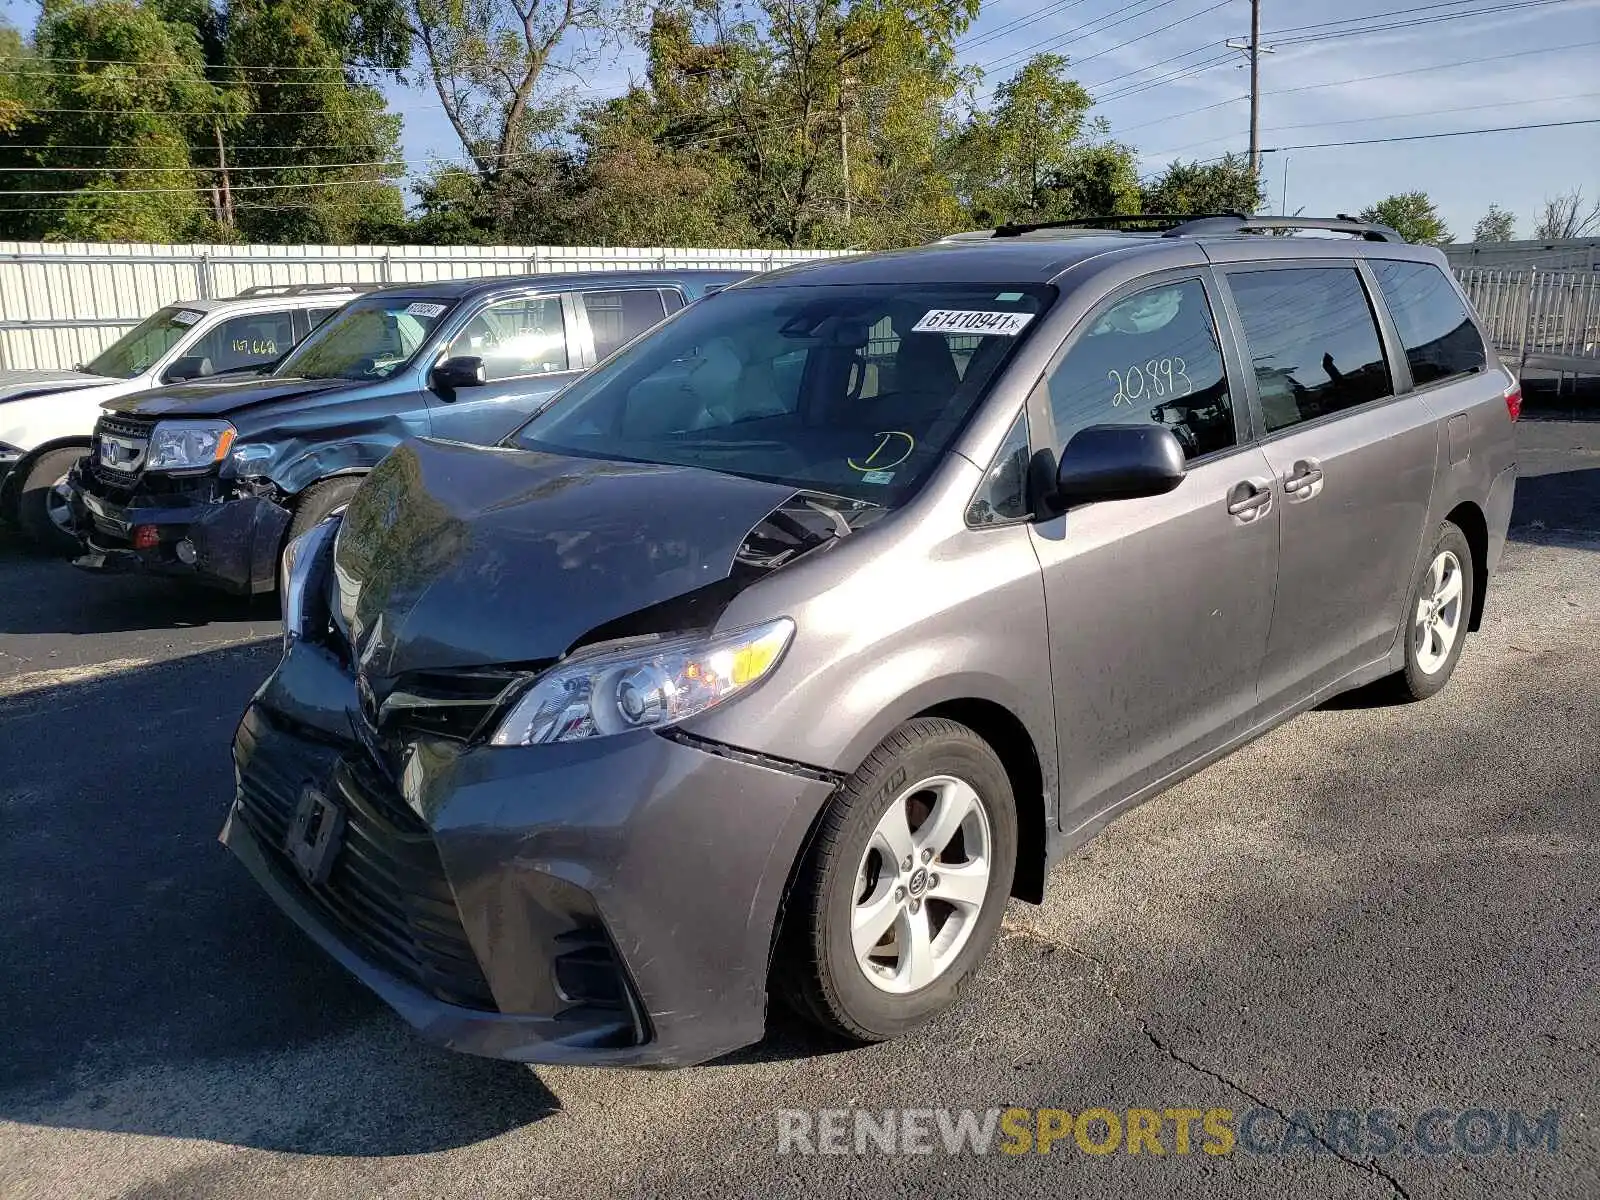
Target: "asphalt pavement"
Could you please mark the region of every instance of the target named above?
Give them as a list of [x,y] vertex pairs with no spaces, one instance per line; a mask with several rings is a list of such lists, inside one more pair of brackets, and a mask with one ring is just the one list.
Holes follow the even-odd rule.
[[[1299,718],[1125,817],[1053,874],[1045,906],[1012,905],[999,945],[956,1010],[898,1044],[842,1051],[780,1015],[763,1044],[702,1068],[659,1073],[534,1068],[453,1055],[427,1046],[281,918],[214,840],[232,791],[227,745],[239,711],[276,657],[277,619],[270,607],[187,593],[156,580],[98,580],[0,544],[0,1196],[572,1197],[634,1195],[1265,1197],[1596,1197],[1600,1190],[1600,421],[1533,415],[1519,426],[1521,478],[1512,535],[1485,617],[1448,689],[1426,704],[1389,708],[1361,694]],[[1271,1144],[1296,1112],[1391,1109],[1405,1144],[1427,1110],[1559,1111],[1559,1142],[1509,1152],[1366,1155],[1333,1138],[1281,1152],[1088,1154],[1067,1140],[1042,1154],[778,1153],[779,1110],[1012,1108],[1262,1110]]]

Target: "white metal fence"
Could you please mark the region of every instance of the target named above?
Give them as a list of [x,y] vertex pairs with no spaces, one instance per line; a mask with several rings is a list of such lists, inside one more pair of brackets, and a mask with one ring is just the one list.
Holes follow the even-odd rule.
[[1470,268],[1458,268],[1457,274],[1501,355],[1515,367],[1600,375],[1600,273]]
[[[160,306],[184,300],[232,296],[254,285],[330,282],[404,283],[456,277],[618,269],[707,268],[759,270],[840,253],[832,251],[569,247],[515,247],[183,245],[0,242],[0,368],[63,368],[87,360]],[[1501,354],[1515,365],[1600,374],[1600,271],[1489,268],[1457,265],[1456,270]]]
[[568,247],[516,247],[185,245],[0,242],[0,368],[65,368],[87,360],[162,305],[197,298],[229,297],[253,285],[331,282],[404,283],[456,277],[653,268],[709,268],[759,271],[803,260],[837,255],[832,251]]

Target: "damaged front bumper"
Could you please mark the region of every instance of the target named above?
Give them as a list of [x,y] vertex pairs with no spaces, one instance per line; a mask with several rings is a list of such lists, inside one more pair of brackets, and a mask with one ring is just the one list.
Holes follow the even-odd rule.
[[290,512],[270,496],[230,492],[215,474],[140,479],[130,487],[110,486],[95,478],[90,467],[81,462],[69,476],[73,522],[84,552],[73,563],[82,569],[105,572],[145,572],[188,579],[242,595],[274,591],[278,560]]
[[361,714],[356,687],[342,664],[323,646],[297,641],[247,710],[234,743],[238,793],[220,837],[293,920],[424,1035],[454,1050],[528,1062],[631,1066],[690,1065],[760,1039],[764,1031],[769,957],[790,872],[835,784],[829,776],[650,732],[542,747],[495,747],[418,734],[388,755]]

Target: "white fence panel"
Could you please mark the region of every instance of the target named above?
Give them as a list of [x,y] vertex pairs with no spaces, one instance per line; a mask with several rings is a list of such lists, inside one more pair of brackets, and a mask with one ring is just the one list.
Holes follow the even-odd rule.
[[234,296],[250,286],[320,282],[416,283],[448,278],[622,269],[695,268],[762,270],[810,259],[837,256],[835,251],[519,246],[486,247],[43,243],[0,242],[0,368],[64,368],[89,360],[129,328],[163,305],[192,299]]

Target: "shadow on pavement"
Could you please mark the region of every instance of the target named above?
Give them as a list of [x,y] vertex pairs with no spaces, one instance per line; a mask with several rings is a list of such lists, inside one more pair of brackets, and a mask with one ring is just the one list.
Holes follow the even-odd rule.
[[0,1013],[4,1013],[7,1052],[0,1062],[0,1117],[25,1124],[164,1135],[301,1153],[387,1155],[426,1152],[481,1141],[550,1114],[558,1104],[528,1068],[435,1050],[415,1036],[283,918],[215,840],[233,789],[228,747],[238,714],[278,653],[273,645],[210,652],[97,680],[0,699],[0,857]]
[[1509,536],[1513,541],[1542,541],[1548,531],[1579,532],[1600,535],[1600,463],[1592,468],[1519,476]]
[[77,570],[68,561],[19,551],[14,544],[0,546],[0,585],[8,595],[4,632],[14,634],[96,634],[149,630],[195,628],[220,623],[276,618],[277,610],[275,597],[243,598],[167,579],[131,575],[101,576]]

